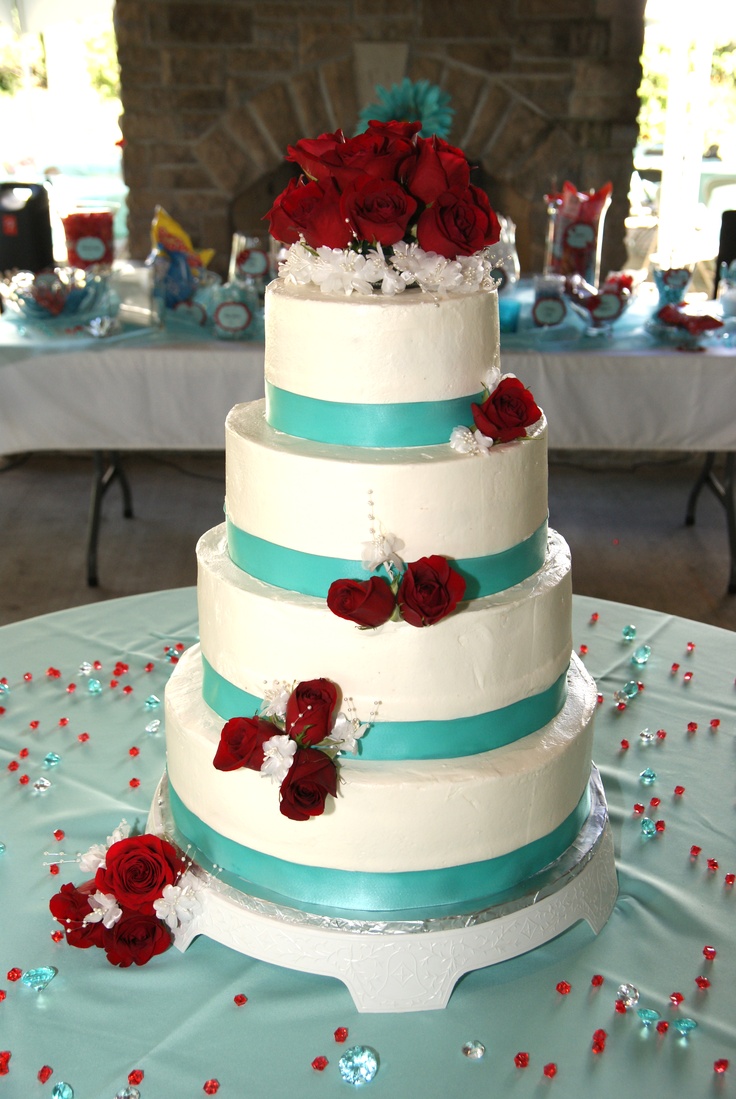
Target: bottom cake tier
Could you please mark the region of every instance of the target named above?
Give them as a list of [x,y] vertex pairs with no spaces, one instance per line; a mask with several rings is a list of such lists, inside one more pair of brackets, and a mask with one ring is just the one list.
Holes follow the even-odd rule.
[[254,770],[218,771],[212,765],[223,722],[202,700],[202,661],[198,646],[184,654],[166,690],[167,760],[171,813],[179,835],[249,894],[298,907],[315,906],[351,913],[444,910],[491,901],[552,864],[574,842],[590,812],[589,784],[596,686],[575,656],[570,663],[566,704],[556,718],[535,733],[493,751],[450,760],[377,761],[340,757],[340,789],[321,816],[297,822],[280,814],[278,789]]

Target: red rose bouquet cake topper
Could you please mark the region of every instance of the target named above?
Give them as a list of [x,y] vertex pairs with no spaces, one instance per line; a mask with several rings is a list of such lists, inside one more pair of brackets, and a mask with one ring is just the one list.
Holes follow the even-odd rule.
[[293,689],[278,681],[267,693],[262,706],[262,715],[231,718],[223,728],[213,764],[218,770],[233,771],[243,767],[259,772],[280,785],[280,814],[296,821],[305,821],[324,812],[327,796],[337,796],[338,772],[335,757],[339,751],[358,752],[357,742],[369,727],[338,711],[340,698],[337,686],[326,678],[299,682]]
[[68,882],[50,901],[51,914],[64,926],[67,943],[78,948],[98,947],[104,950],[110,963],[120,967],[145,964],[153,957],[168,949],[178,928],[192,919],[200,909],[197,880],[181,852],[166,840],[151,834],[131,836],[129,827],[124,820],[108,839],[106,845],[96,845],[78,859],[81,869],[95,875],[78,887]]
[[483,252],[499,240],[501,227],[484,191],[470,183],[470,167],[464,153],[437,136],[425,139],[417,135],[422,123],[370,121],[367,131],[347,139],[341,130],[312,139],[303,139],[288,148],[287,159],[299,165],[303,174],[290,182],[266,215],[273,238],[292,248],[279,274],[299,284],[316,283],[326,292],[372,292],[378,286],[384,294],[395,294],[413,285],[431,291],[464,292],[492,283],[489,274],[492,265]]

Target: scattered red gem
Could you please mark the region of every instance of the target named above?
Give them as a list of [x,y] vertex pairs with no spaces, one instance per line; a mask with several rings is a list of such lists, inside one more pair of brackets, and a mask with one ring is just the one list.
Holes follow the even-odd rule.
[[111,679],[109,683],[109,688],[114,689],[118,687],[119,683],[117,679]]
[[703,849],[699,845],[692,845],[690,849],[690,856],[693,858],[697,858]]
[[657,808],[661,803],[661,799],[658,797],[654,797],[650,799],[650,807]]
[[625,1014],[627,1011],[626,1004],[620,1000],[616,1000],[614,1004],[614,1008],[617,1013],[621,1014]]
[[348,1029],[345,1027],[338,1027],[334,1032],[334,1038],[337,1043],[343,1043],[347,1040],[348,1036]]
[[514,1062],[517,1068],[524,1068],[528,1067],[529,1061],[529,1054],[526,1052],[518,1052],[514,1058]]
[[605,1049],[605,1042],[593,1040],[591,1047],[593,1054],[598,1055],[603,1053]]
[[39,1071],[37,1075],[38,1080],[43,1084],[47,1082],[49,1078],[53,1075],[53,1068],[45,1064]]
[[213,1078],[206,1081],[203,1087],[204,1092],[209,1095],[215,1095],[219,1089],[220,1085],[216,1079]]
[[70,720],[66,717],[61,717],[63,718],[60,718],[58,723],[59,727],[64,727],[68,726]]
[[236,994],[234,997],[234,1002],[238,1007],[243,1006],[247,1003],[248,999],[244,994]]
[[28,672],[27,672],[23,674],[23,681],[28,682],[32,681],[33,677],[32,673]]
[[22,785],[27,785],[30,780],[28,774],[24,774],[19,777],[19,783]]
[[691,671],[687,671],[689,672],[685,672],[683,676],[683,680],[685,683],[689,683],[692,679],[694,673]]
[[7,764],[7,769],[10,773],[15,772],[19,769],[19,762],[16,760],[12,760]]
[[81,743],[86,743],[90,738],[88,732],[83,732],[77,736],[77,740]]
[[729,1067],[729,1063],[728,1059],[722,1058],[715,1061],[713,1065],[714,1071],[717,1074],[722,1075],[727,1071]]
[[688,642],[686,645],[686,650],[689,654],[693,652],[695,648],[695,644],[692,642]]
[[314,1058],[314,1059],[311,1063],[311,1067],[316,1071],[322,1072],[329,1065],[328,1059],[323,1055],[321,1055]]
[[64,937],[64,933],[60,930],[56,930],[51,933],[51,937],[53,942],[57,943],[62,941]]
[[679,1007],[684,1000],[683,994],[679,992],[673,992],[669,997],[670,1003],[675,1007]]
[[28,757],[29,753],[29,749],[25,747],[20,750],[19,754],[19,758],[24,759]]
[[635,803],[633,808],[633,812],[638,815],[642,814],[645,810],[645,806],[640,803]]
[[717,954],[716,948],[710,945],[705,945],[702,952],[705,958],[710,961],[714,960]]
[[9,1061],[11,1056],[10,1051],[0,1052],[0,1075],[5,1075],[9,1074]]
[[587,655],[588,651],[588,646],[584,644],[581,644],[579,648],[579,656],[583,656]]
[[102,663],[98,660],[93,661],[93,666],[94,670],[99,671],[102,669]]
[[140,785],[140,780],[137,778],[132,778],[129,782],[129,786],[134,789],[139,787]]
[[61,678],[61,671],[53,667],[49,667],[45,673],[48,678],[57,679]]
[[66,692],[69,694],[73,694],[76,690],[76,684],[72,682],[68,684],[66,688]]
[[4,714],[6,712],[6,708],[4,707],[0,707],[0,715]]
[[123,662],[119,661],[115,665],[113,672],[114,675],[119,676],[123,675],[127,673],[129,669],[129,665]]
[[681,797],[685,792],[685,787],[681,785],[676,785],[674,789],[674,795],[677,797]]
[[134,746],[129,749],[129,755],[134,758],[140,754],[140,749]]
[[35,731],[39,726],[40,722],[37,720],[32,720],[32,721],[28,723],[30,728]]
[[695,978],[695,982],[697,986],[701,991],[705,991],[710,987],[711,983],[709,979],[705,976],[702,975]]
[[597,696],[597,704],[601,706],[604,700],[604,696],[603,695],[599,693]]
[[184,644],[180,642],[179,642],[174,645],[175,649],[179,652],[183,652],[185,648]]
[[720,719],[711,719],[709,723],[711,729],[716,730],[720,727]]
[[630,745],[628,740],[624,739],[621,740],[620,746],[622,751],[626,751],[629,749]]
[[658,833],[663,833],[666,829],[666,824],[664,820],[657,820],[655,823],[655,828]]
[[7,972],[7,979],[12,982],[17,982],[22,976],[22,971],[19,967],[14,967]]
[[678,664],[680,663],[673,663],[670,670],[672,675],[676,675],[679,670],[680,665]]
[[662,1035],[666,1034],[669,1028],[669,1023],[665,1020],[660,1020],[656,1025],[656,1030],[658,1034]]
[[662,729],[658,729],[656,733],[657,740],[663,741],[667,735],[666,730]]
[[58,875],[60,871],[59,865],[55,863],[51,863],[49,867],[49,871],[51,875]]
[[134,689],[131,685],[127,685],[123,687],[123,694],[127,696],[133,693]]
[[144,667],[144,671],[148,673],[149,673],[154,670],[155,666],[153,662],[148,662]]
[[607,1039],[607,1032],[602,1029],[597,1029],[593,1035],[593,1040],[599,1042],[605,1043]]
[[645,685],[642,681],[638,681],[637,684],[637,688],[639,692],[643,691],[645,689]]
[[622,712],[626,710],[627,706],[627,704],[623,701],[619,701],[616,705],[616,709],[620,712]]
[[707,866],[708,870],[714,872],[718,870],[719,866],[717,859],[713,858],[708,858],[707,862]]
[[169,662],[172,664],[177,664],[179,660],[179,657],[172,654],[169,658]]
[[568,982],[563,980],[557,983],[556,987],[556,991],[561,995],[568,995],[571,990],[571,986]]
[[544,1075],[549,1078],[553,1078],[557,1073],[557,1067],[555,1063],[549,1063],[544,1066],[543,1071]]
[[592,977],[591,982],[592,987],[599,987],[603,985],[604,981],[604,976],[597,974]]
[[736,874],[732,873],[727,873],[724,878],[724,882],[726,886],[733,886],[736,881]]
[[131,1071],[128,1075],[128,1083],[132,1086],[136,1086],[141,1083],[144,1077],[144,1071],[139,1069]]
[[687,723],[687,731],[690,733],[695,733],[698,728],[698,724],[692,721]]
[[4,1001],[6,998],[6,994],[5,990],[0,989],[0,1002]]
[[599,613],[594,611],[591,615],[590,622],[594,623],[598,622],[599,618]]
[[53,833],[54,839],[60,842],[65,836],[65,832],[61,829],[55,829]]

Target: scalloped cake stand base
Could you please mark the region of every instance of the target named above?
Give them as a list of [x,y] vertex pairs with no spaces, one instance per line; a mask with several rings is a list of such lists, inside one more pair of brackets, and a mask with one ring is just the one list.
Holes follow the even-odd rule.
[[377,915],[308,911],[248,894],[228,883],[226,876],[178,836],[170,811],[166,775],[161,779],[149,815],[148,830],[171,840],[187,852],[200,885],[201,911],[175,934],[174,945],[183,952],[200,933],[248,956],[292,969],[335,977],[346,985],[359,1012],[403,1012],[445,1008],[457,981],[466,973],[498,963],[533,950],[584,919],[597,935],[611,914],[617,895],[614,849],[603,788],[595,766],[590,779],[591,813],[573,845],[551,866],[493,905],[465,913],[421,915],[409,913],[388,921]]

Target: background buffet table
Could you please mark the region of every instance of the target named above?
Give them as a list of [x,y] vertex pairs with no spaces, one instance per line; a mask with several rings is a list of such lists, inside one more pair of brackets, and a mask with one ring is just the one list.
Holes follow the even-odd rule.
[[[348,1092],[336,1065],[346,1046],[361,1044],[375,1048],[381,1066],[368,1092],[387,1099],[506,1096],[617,1099],[622,1095],[726,1097],[736,1088],[736,796],[736,638],[726,631],[636,608],[578,597],[574,601],[574,641],[604,696],[597,715],[595,757],[607,789],[621,890],[612,917],[598,938],[582,923],[534,953],[464,977],[444,1011],[399,1015],[359,1015],[341,983],[253,961],[209,940],[197,939],[184,957],[173,949],[141,968],[115,969],[98,950],[76,950],[56,940],[47,901],[63,882],[84,880],[73,855],[108,836],[123,817],[144,829],[150,801],[164,765],[163,705],[157,706],[177,652],[197,638],[195,592],[186,588],[62,612],[0,629],[0,842],[0,1096],[46,1095],[63,1080],[77,1099],[114,1099],[134,1077],[141,1099],[186,1098],[216,1093],[224,1099],[340,1096]],[[41,966],[55,966],[59,972],[44,991],[35,992],[13,976]],[[615,1009],[617,989],[625,981],[637,987],[640,1001],[623,1014]],[[621,710],[613,693],[634,680],[644,685]],[[636,1009],[656,1009],[667,1028],[644,1027]],[[471,1061],[461,1051],[468,1040],[484,1044],[484,1057]],[[632,652],[645,643],[652,648],[647,663],[632,665]],[[680,1037],[675,1024],[688,1017],[698,1024],[688,1037]],[[664,823],[649,839],[642,832],[642,817]],[[601,1053],[590,1048],[598,1028],[608,1034]],[[648,767],[657,775],[648,787],[638,777]],[[52,1070],[44,1089],[36,1076],[45,1065]],[[332,1036],[339,1026],[349,1030],[344,1046]],[[528,1067],[517,1068],[514,1057],[528,1052]],[[329,1062],[322,1072],[311,1067],[319,1055]],[[637,628],[634,641],[623,639],[625,626]],[[676,1008],[669,998],[677,991],[684,999]]]

